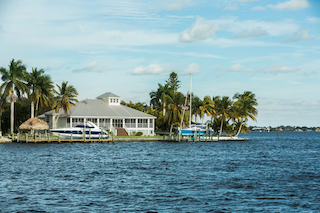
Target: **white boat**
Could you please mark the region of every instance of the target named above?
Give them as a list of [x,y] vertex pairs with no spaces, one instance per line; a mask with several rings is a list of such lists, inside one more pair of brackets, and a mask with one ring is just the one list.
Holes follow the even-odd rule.
[[88,121],[83,125],[78,125],[75,127],[65,128],[55,129],[51,129],[50,132],[54,134],[52,135],[59,136],[59,134],[61,138],[71,138],[71,134],[73,139],[79,139],[84,138],[84,134],[86,138],[98,139],[99,137],[102,139],[108,138],[108,132],[100,128],[93,123]]
[[201,134],[199,135],[206,135],[208,130],[207,124],[197,123],[195,123],[191,122],[191,126],[190,124],[188,127],[181,129],[181,132],[180,130],[182,136],[194,136],[195,134],[197,135]]
[[189,117],[190,115],[189,123],[188,127],[182,128],[182,124],[185,110],[186,109],[187,111],[188,107],[185,108],[187,101],[187,96],[185,102],[185,107],[184,105],[183,110],[180,127],[179,130],[181,135],[184,136],[192,136],[199,135],[203,136],[207,134],[207,131],[209,131],[207,124],[200,123],[196,123],[192,122],[192,114],[191,116],[192,108],[192,91],[191,93],[192,87],[192,74],[190,74],[190,83],[189,87],[190,93],[190,108],[189,113],[190,111]]

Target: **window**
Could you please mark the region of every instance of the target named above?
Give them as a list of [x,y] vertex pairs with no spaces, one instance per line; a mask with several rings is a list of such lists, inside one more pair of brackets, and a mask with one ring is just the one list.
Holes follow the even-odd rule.
[[112,103],[112,99],[110,99],[110,103]]
[[109,128],[110,126],[110,119],[99,119],[99,127]]
[[153,128],[153,119],[150,119],[149,122],[149,128]]
[[138,128],[148,128],[148,126],[147,119],[138,119]]
[[125,119],[125,126],[129,128],[135,128],[136,126],[136,119]]
[[74,127],[78,125],[79,123],[78,124],[78,119],[76,118],[72,118],[72,127]]
[[122,128],[123,126],[123,120],[121,119],[113,119],[113,126],[117,128]]
[[89,121],[97,125],[97,118],[87,118],[87,121]]

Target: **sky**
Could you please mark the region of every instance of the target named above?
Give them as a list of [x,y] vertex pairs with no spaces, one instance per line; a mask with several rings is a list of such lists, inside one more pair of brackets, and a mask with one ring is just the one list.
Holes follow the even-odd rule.
[[79,94],[78,99],[94,98],[106,92],[116,93],[126,102],[150,102],[149,92],[157,90],[159,83],[164,84],[172,71],[176,72],[181,83],[180,92],[185,94],[189,91],[190,73],[192,74],[192,92],[201,99],[205,96],[228,96],[232,98],[235,93],[251,91],[256,95],[259,113],[257,117],[257,122],[249,121],[249,125],[264,126],[278,126],[283,125],[316,127],[320,125],[320,1],[316,0],[157,0],[98,0],[94,1],[82,0],[0,0],[0,67],[8,68],[11,59],[22,60],[29,72],[34,68],[43,69],[50,75],[54,83],[60,85],[64,80],[76,88]]

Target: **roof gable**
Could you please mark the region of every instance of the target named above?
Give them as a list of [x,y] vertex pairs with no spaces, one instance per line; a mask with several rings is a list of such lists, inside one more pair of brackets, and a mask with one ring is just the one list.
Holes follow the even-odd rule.
[[[71,113],[67,116],[62,110],[60,117],[86,117],[109,118],[123,119],[127,118],[146,118],[155,119],[156,117],[154,116],[137,110],[123,105],[110,105],[106,104],[103,100],[99,99],[87,99],[79,102],[74,106],[71,107]],[[45,115],[56,114],[54,109],[50,111],[46,113],[45,114]]]
[[110,92],[107,92],[95,98],[100,99],[115,98],[120,98],[120,96],[116,95],[115,94]]

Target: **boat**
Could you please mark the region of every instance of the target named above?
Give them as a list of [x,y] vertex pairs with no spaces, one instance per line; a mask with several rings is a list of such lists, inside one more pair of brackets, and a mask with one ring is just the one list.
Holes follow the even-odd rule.
[[191,111],[192,103],[192,91],[191,93],[192,87],[192,74],[190,74],[190,83],[189,87],[190,93],[190,108],[189,113],[190,112],[189,116],[190,116],[189,120],[189,124],[187,127],[183,128],[182,127],[183,119],[185,110],[188,110],[189,108],[186,106],[187,102],[187,95],[186,97],[185,104],[183,107],[183,112],[181,117],[181,121],[180,125],[179,132],[182,136],[193,136],[197,135],[204,136],[208,134],[206,133],[210,133],[210,129],[209,129],[207,124],[199,123],[192,122],[192,116],[191,114],[192,110]]
[[190,124],[188,127],[180,129],[182,130],[180,131],[182,136],[194,136],[195,134],[198,135],[200,134],[202,136],[207,134],[208,128],[207,124],[199,123],[197,123],[191,122],[191,126]]
[[50,131],[53,135],[58,136],[60,136],[62,138],[71,138],[71,136],[75,139],[80,139],[85,137],[86,138],[97,139],[101,138],[102,139],[108,138],[108,132],[100,128],[96,125],[93,123],[89,121],[86,122],[86,123],[82,125],[78,125],[74,127],[66,128],[51,129]]

